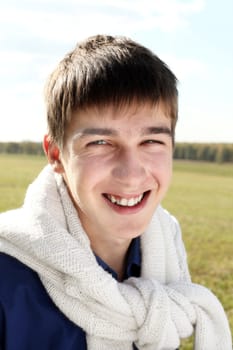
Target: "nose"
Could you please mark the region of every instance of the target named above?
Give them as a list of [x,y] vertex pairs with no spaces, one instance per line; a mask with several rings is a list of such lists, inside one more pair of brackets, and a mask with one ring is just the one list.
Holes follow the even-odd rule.
[[114,179],[128,186],[130,185],[134,185],[134,186],[142,182],[142,179],[145,179],[146,169],[145,170],[145,165],[143,161],[135,150],[122,150],[120,153],[112,170],[112,175]]

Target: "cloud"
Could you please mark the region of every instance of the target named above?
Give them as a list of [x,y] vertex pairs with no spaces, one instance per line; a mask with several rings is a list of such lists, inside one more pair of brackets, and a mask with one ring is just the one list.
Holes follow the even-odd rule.
[[[157,32],[173,33],[184,27],[188,26],[192,16],[203,10],[205,5],[204,0],[188,0],[184,1],[170,0],[41,0],[9,0],[0,4],[0,89],[2,105],[2,114],[5,120],[4,127],[0,131],[0,140],[13,139],[17,140],[26,139],[39,139],[44,129],[44,115],[42,93],[45,80],[53,68],[66,52],[73,48],[76,41],[97,33],[128,35],[137,40],[137,34]],[[182,61],[174,57],[163,57],[180,79],[202,69],[201,63],[187,59]]]
[[178,79],[181,81],[188,79],[193,76],[197,77],[198,76],[203,77],[208,75],[209,73],[209,68],[205,63],[198,59],[186,57],[187,58],[182,58],[172,55],[165,55],[164,54],[163,59],[174,72]]
[[[137,40],[136,34],[155,29],[173,33],[181,27],[188,25],[189,16],[203,10],[204,6],[204,0],[191,0],[187,1],[167,0],[69,0],[39,0],[35,1],[21,0],[9,0],[4,4],[0,4],[0,74],[4,76],[8,73],[16,78],[21,74],[26,78],[30,74],[36,78],[39,73],[43,78],[63,55],[72,48],[77,41],[95,33],[118,34],[130,36]],[[35,73],[30,72],[33,68]]]
[[[158,29],[162,31],[173,31],[189,24],[189,16],[203,10],[204,6],[204,0],[177,1],[178,0],[107,0],[80,0],[58,1],[53,0],[28,2],[24,0],[19,3],[15,0],[10,2],[1,8],[0,17],[1,26],[6,26],[8,33],[17,37],[18,33],[32,37],[42,38],[45,40],[51,40],[67,42],[79,39],[95,33],[125,33],[129,35],[137,30]],[[4,40],[5,31],[1,31],[1,36]]]
[[[34,140],[40,141],[46,131],[45,114],[42,96],[39,86],[27,85],[19,87],[20,86],[15,87],[14,91],[7,91],[1,95],[1,120],[3,125],[0,129],[0,141],[11,141]],[[31,88],[32,93],[29,93]]]

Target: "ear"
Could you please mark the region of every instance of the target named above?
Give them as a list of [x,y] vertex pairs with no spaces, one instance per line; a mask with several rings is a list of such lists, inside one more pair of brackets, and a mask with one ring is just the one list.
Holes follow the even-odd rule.
[[44,151],[47,157],[48,161],[51,165],[54,171],[58,173],[63,173],[64,171],[63,165],[60,159],[60,152],[59,148],[56,143],[53,142],[49,136],[50,135],[45,135],[43,141],[43,145]]

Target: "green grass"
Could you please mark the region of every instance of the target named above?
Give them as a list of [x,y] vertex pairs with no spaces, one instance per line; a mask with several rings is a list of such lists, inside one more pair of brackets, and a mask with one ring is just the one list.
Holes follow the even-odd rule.
[[35,177],[47,162],[45,157],[41,156],[15,155],[10,155],[0,154],[0,167],[1,171],[0,176],[0,212],[20,206],[23,202],[25,191],[28,185]]
[[[163,203],[166,208],[177,217],[181,225],[191,273],[194,282],[203,284],[209,288],[218,296],[222,303],[230,321],[231,330],[233,333],[233,164],[222,165],[210,163],[175,161],[173,181],[170,189]],[[46,163],[45,157],[16,156],[0,155],[1,172],[0,177],[0,211],[16,207],[22,204],[26,188]],[[192,350],[192,339],[182,343],[181,350]]]
[[[183,236],[188,256],[189,265],[193,281],[204,285],[211,289],[218,297],[221,301],[227,313],[230,324],[233,333],[233,164],[223,165],[211,163],[180,162],[176,161],[174,164],[174,174],[172,184],[163,205],[178,218],[182,228]],[[182,349],[188,350],[192,349],[190,340]]]

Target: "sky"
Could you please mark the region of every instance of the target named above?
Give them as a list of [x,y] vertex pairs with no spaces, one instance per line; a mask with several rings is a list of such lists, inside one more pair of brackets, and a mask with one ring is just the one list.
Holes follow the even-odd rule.
[[222,142],[233,143],[233,18],[233,0],[79,0],[0,0],[0,130],[0,141],[41,141],[46,131],[46,115],[43,97],[43,91],[46,79],[66,53],[72,50],[77,42],[95,34],[106,34],[127,36],[149,48],[168,64],[179,80],[179,118],[176,131],[176,142]]

